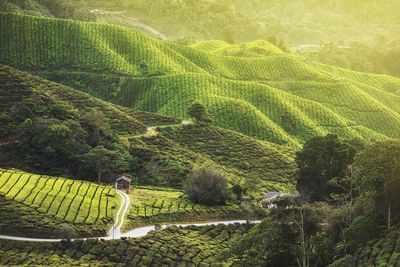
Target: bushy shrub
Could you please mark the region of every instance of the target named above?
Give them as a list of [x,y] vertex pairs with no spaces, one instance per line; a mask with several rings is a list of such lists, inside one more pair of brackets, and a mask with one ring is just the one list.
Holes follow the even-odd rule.
[[212,206],[213,205],[219,205],[224,204],[228,197],[227,185],[227,181],[223,175],[216,171],[205,168],[201,168],[193,171],[193,172],[184,183],[184,189],[186,194],[190,200],[196,203]]

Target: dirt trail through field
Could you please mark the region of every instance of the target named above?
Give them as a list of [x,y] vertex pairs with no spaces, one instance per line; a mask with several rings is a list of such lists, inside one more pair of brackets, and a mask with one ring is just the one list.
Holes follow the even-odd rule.
[[[148,226],[135,229],[122,234],[122,227],[126,216],[130,206],[130,200],[129,195],[121,191],[117,191],[117,193],[121,198],[121,203],[116,216],[114,225],[109,232],[109,235],[105,237],[96,237],[99,239],[109,240],[123,238],[137,238],[145,236],[151,231],[155,230],[155,225]],[[227,221],[203,222],[192,223],[182,224],[165,224],[161,225],[161,228],[164,229],[171,226],[185,227],[192,226],[205,226],[222,224],[225,225],[237,224],[254,223],[258,223],[261,221],[251,221],[251,222],[244,220],[225,220]],[[34,238],[24,237],[18,236],[0,235],[0,239],[7,240],[19,241],[30,242],[59,242],[63,239],[56,239]],[[76,240],[85,240],[89,238],[77,238]]]

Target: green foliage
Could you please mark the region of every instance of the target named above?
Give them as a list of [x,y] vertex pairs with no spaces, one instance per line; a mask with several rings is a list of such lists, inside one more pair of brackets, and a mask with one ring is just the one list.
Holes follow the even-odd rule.
[[297,190],[302,194],[314,201],[319,201],[324,200],[330,197],[330,193],[334,193],[329,185],[329,181],[337,177],[344,177],[348,166],[352,163],[356,152],[354,148],[341,140],[336,135],[329,135],[325,137],[315,137],[311,139],[306,143],[301,151],[296,154],[296,162],[299,169],[296,175],[297,185]]
[[359,246],[364,245],[375,238],[379,235],[381,229],[379,220],[375,214],[371,214],[367,215],[364,215],[356,217],[348,228],[346,228],[343,234],[344,236],[344,241],[348,246],[350,250],[354,252]]
[[256,140],[234,132],[211,126],[189,124],[189,125],[166,127],[157,127],[158,135],[130,139],[133,149],[132,154],[138,159],[138,175],[143,184],[180,187],[193,168],[206,165],[221,172],[231,184],[240,183],[250,191],[260,195],[268,191],[288,192],[294,190],[291,179],[295,171],[295,166],[293,157],[294,152],[290,149],[270,143]]
[[[399,265],[400,256],[398,250],[399,242],[399,231],[398,226],[390,231],[365,244],[360,247],[353,253],[335,261],[331,266],[343,266],[345,265],[339,265],[343,262],[348,264],[346,266],[368,266],[372,263],[376,266],[395,266]],[[366,236],[371,236],[370,232],[365,232]],[[360,235],[361,238],[361,232]]]
[[[0,18],[3,33],[0,44],[8,49],[0,50],[1,62],[24,68],[50,79],[72,86],[105,100],[126,106],[183,119],[188,119],[187,110],[194,100],[201,101],[206,107],[214,123],[218,126],[237,131],[256,138],[295,147],[316,135],[336,134],[342,138],[378,139],[399,138],[400,121],[398,117],[400,98],[386,91],[387,84],[400,85],[399,80],[392,77],[359,73],[307,61],[295,56],[287,54],[256,58],[245,58],[220,56],[196,49],[150,38],[130,29],[109,25],[34,18],[33,17],[2,14]],[[14,41],[22,36],[27,37],[18,41],[30,53],[21,54]],[[139,67],[144,60],[148,66],[149,74],[144,78]],[[22,32],[16,38],[12,32]],[[30,27],[38,23],[44,27]],[[48,53],[41,55],[44,47]]]
[[35,16],[52,17],[74,19],[87,21],[96,19],[94,15],[90,13],[85,1],[79,0],[61,0],[57,1],[47,0],[3,0],[0,4],[0,11],[33,15]]
[[308,265],[300,265],[303,266],[326,266],[331,257],[332,251],[332,246],[328,232],[321,225],[331,210],[327,207],[318,205],[312,206],[307,205],[302,207],[293,207],[285,209],[273,209],[261,223],[253,228],[250,232],[237,240],[232,248],[226,256],[234,266],[298,266],[298,264],[303,264],[302,257],[303,255]]
[[195,101],[189,107],[188,111],[188,115],[197,122],[208,122],[210,121],[208,112],[206,108],[201,102]]
[[357,172],[359,186],[361,194],[374,200],[375,206],[375,212],[379,214],[386,215],[387,219],[387,227],[390,228],[393,218],[396,218],[399,211],[400,205],[399,192],[400,194],[400,180],[398,175],[400,172],[400,142],[397,140],[391,140],[389,141],[385,141],[377,142],[369,146],[361,153],[357,155],[354,166]]
[[104,182],[113,182],[116,176],[128,172],[132,159],[131,155],[126,151],[115,151],[109,150],[102,146],[98,146],[93,148],[83,156],[83,160],[81,160],[86,167],[87,168],[93,168],[97,172],[98,178],[98,183],[102,182],[101,178],[103,174],[107,174],[109,178],[104,180]]
[[237,200],[239,200],[240,201],[242,197],[242,195],[244,192],[244,190],[240,184],[234,184],[232,187],[232,191],[236,196]]
[[[103,146],[113,154],[112,160],[106,163],[114,163],[114,167],[107,169],[108,181],[123,172],[130,171],[133,163],[127,149],[116,136],[128,132],[138,133],[146,131],[146,126],[135,117],[135,111],[126,112],[122,109],[98,101],[71,89],[28,75],[5,66],[1,66],[0,77],[6,81],[0,87],[6,104],[1,107],[4,126],[2,137],[14,139],[18,139],[17,147],[12,150],[16,157],[12,166],[25,167],[40,172],[57,175],[65,174],[78,176],[84,175],[93,179],[97,176],[97,170],[93,170],[89,152],[97,146]],[[142,113],[137,116],[147,120],[147,113]]]
[[227,180],[219,172],[202,167],[202,168],[194,170],[193,171],[184,184],[184,190],[189,199],[195,203],[198,203],[211,206],[224,204],[228,197],[227,184]]
[[[399,59],[400,55],[400,39],[390,39],[356,42],[351,43],[348,47],[342,48],[338,45],[330,44],[323,46],[321,50],[315,53],[306,54],[306,56],[322,63],[358,71],[372,73],[382,73],[400,77],[400,69],[396,63]],[[388,83],[385,87],[388,92],[398,95],[400,93],[399,88],[396,84]]]
[[132,204],[128,217],[125,229],[131,229],[135,227],[140,227],[144,225],[152,225],[156,223],[170,223],[194,221],[239,219],[243,219],[247,210],[243,207],[230,202],[227,203],[223,206],[208,206],[196,204],[192,202],[185,197],[184,192],[169,188],[155,187],[147,187],[149,186],[136,188],[131,192]]
[[[176,119],[142,111],[137,111],[105,103],[73,89],[38,78],[5,66],[0,66],[0,79],[7,82],[1,83],[0,90],[5,93],[0,95],[2,112],[12,119],[3,127],[11,130],[2,141],[18,141],[16,137],[20,131],[16,126],[29,119],[33,122],[32,129],[38,129],[33,135],[27,131],[28,147],[24,150],[17,150],[18,143],[0,146],[2,162],[21,168],[38,169],[49,174],[59,174],[96,179],[98,174],[85,159],[85,155],[99,143],[114,154],[123,158],[129,157],[126,151],[133,156],[128,173],[138,178],[139,184],[147,184],[179,187],[193,168],[205,163],[223,173],[232,184],[239,182],[251,191],[261,194],[268,190],[279,191],[289,191],[293,189],[292,183],[288,182],[295,169],[292,149],[266,142],[262,142],[240,134],[220,128],[195,124],[179,125],[180,121]],[[44,136],[39,129],[47,129],[53,124],[62,126],[71,137],[76,135],[62,146],[53,138],[51,145],[65,153],[65,161],[56,161],[54,157],[47,156],[49,152],[42,141],[52,136]],[[111,181],[118,172],[123,172],[117,168],[103,175],[106,181]],[[43,164],[36,166],[34,161],[26,159],[28,152],[32,152],[31,157],[42,160]],[[146,135],[145,125],[154,126],[155,135]],[[40,146],[29,145],[42,142]]]
[[24,160],[25,164],[39,170],[51,170],[52,174],[57,172],[62,173],[66,163],[71,164],[70,162],[76,162],[75,158],[77,154],[82,153],[86,150],[88,146],[84,140],[85,138],[85,133],[79,124],[72,120],[62,121],[55,119],[35,119],[37,120],[26,119],[21,125],[18,139],[20,140],[19,147],[24,153]]
[[222,264],[221,254],[230,249],[234,240],[248,232],[254,225],[221,225],[201,227],[190,227],[184,228],[170,227],[164,230],[154,231],[142,238],[122,240],[78,240],[70,242],[35,244],[12,242],[0,242],[1,257],[0,264],[5,265],[67,265],[84,266],[88,265],[111,266],[119,265],[130,266],[156,266],[180,264],[186,266],[190,265],[203,266]]
[[[45,236],[57,238],[80,235],[89,236],[95,236],[104,235],[108,229],[108,224],[112,221],[115,202],[115,192],[112,188],[97,185],[82,181],[72,180],[33,174],[15,170],[0,169],[0,199],[3,204],[1,212],[2,216],[2,234],[10,234],[15,233],[20,234],[24,234],[28,231],[30,236],[43,237]],[[8,215],[4,214],[8,211]]]
[[191,45],[192,48],[198,49],[217,55],[231,56],[242,57],[264,57],[274,55],[281,55],[285,53],[282,50],[273,44],[269,42],[263,41],[256,41],[239,45],[235,45],[229,44],[223,41],[213,41],[204,41],[196,43]]

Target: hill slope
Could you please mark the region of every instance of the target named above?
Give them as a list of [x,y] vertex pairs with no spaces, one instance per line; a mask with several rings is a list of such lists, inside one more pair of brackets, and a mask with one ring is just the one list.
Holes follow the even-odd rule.
[[[25,73],[4,65],[0,65],[0,101],[1,120],[3,124],[3,138],[0,145],[0,161],[12,167],[32,169],[38,169],[46,173],[57,171],[56,169],[42,170],[40,165],[35,162],[26,161],[26,152],[33,147],[31,143],[18,144],[20,136],[20,126],[27,119],[39,121],[49,124],[56,118],[63,123],[83,125],[85,131],[89,131],[82,120],[86,109],[93,107],[103,112],[105,121],[111,126],[108,130],[112,133],[112,142],[123,145],[132,157],[132,163],[135,167],[128,171],[132,177],[137,177],[140,184],[179,186],[193,168],[205,165],[221,171],[226,175],[231,183],[241,183],[258,194],[271,189],[286,191],[290,191],[293,187],[291,180],[295,170],[294,150],[271,143],[257,140],[236,132],[213,126],[204,126],[193,124],[186,125],[175,119],[154,114],[130,109],[104,102],[89,95],[65,86]],[[62,167],[71,165],[71,173],[78,177],[87,177],[74,172],[84,169],[84,163],[63,159]],[[114,176],[105,174],[104,181],[113,181]],[[75,155],[80,146],[71,148]],[[67,171],[60,173],[69,175]],[[11,144],[6,144],[10,140]]]
[[261,139],[281,144],[287,144],[295,147],[314,135],[333,133],[345,138],[379,139],[400,137],[400,117],[398,110],[399,96],[386,92],[386,84],[400,84],[400,80],[385,75],[370,75],[303,61],[295,56],[285,54],[259,58],[246,58],[219,56],[199,50],[153,39],[131,29],[109,25],[4,14],[0,14],[1,36],[0,62],[23,68],[33,73],[87,92],[102,99],[126,106],[187,120],[186,110],[192,101],[199,100],[205,103],[210,111],[212,118],[218,126],[237,131]]
[[86,182],[34,174],[15,170],[0,169],[0,178],[1,224],[1,233],[10,235],[15,233],[30,236],[43,237],[44,234],[49,237],[67,235],[65,225],[69,225],[71,229],[70,235],[75,236],[79,235],[92,236],[104,235],[112,223],[114,214],[113,210],[116,204],[115,190],[110,187],[101,186]]
[[196,43],[190,46],[190,47],[208,52],[216,55],[225,56],[250,57],[264,57],[274,55],[280,55],[285,53],[281,49],[274,45],[268,42],[260,40],[242,44],[238,45],[233,45],[223,41],[213,40],[208,41],[204,41]]

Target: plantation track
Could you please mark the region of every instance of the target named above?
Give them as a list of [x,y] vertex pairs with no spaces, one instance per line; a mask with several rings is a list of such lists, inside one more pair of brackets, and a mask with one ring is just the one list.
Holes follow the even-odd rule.
[[117,213],[115,221],[112,228],[109,232],[109,236],[113,237],[118,236],[120,236],[122,232],[121,230],[126,216],[130,206],[130,197],[125,193],[121,191],[117,191],[117,194],[120,195],[121,199],[121,204]]

